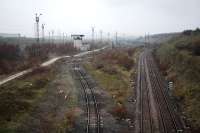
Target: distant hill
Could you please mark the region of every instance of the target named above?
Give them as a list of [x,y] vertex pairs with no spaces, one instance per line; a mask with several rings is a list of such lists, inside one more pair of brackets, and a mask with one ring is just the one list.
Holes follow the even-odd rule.
[[22,48],[23,48],[28,45],[30,45],[36,42],[34,38],[32,38],[20,37],[18,33],[18,37],[17,34],[0,34],[0,45],[5,44],[14,45],[18,45]]
[[22,36],[19,34],[14,34],[4,33],[0,33],[0,37],[4,37],[9,38],[11,37],[14,38],[12,37],[16,38]]
[[151,35],[145,39],[145,37],[140,37],[136,39],[136,41],[145,43],[145,40],[150,42],[152,44],[157,44],[164,43],[168,41],[174,37],[178,36],[182,33],[160,33],[162,34],[157,34]]

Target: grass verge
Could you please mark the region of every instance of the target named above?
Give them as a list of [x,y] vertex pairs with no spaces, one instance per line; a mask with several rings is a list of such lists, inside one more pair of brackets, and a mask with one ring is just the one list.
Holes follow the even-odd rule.
[[37,104],[41,97],[45,94],[46,90],[45,87],[50,80],[54,77],[55,72],[53,69],[49,68],[39,68],[25,76],[19,79],[14,80],[1,86],[0,89],[0,132],[14,132],[17,127],[20,126],[21,121],[25,118],[28,113],[32,111],[33,107]]
[[121,119],[125,118],[127,114],[127,110],[125,105],[131,95],[133,95],[133,90],[130,86],[130,80],[134,70],[134,65],[136,61],[136,57],[134,57],[138,54],[137,49],[113,49],[115,50],[110,50],[106,51],[100,55],[98,55],[92,60],[84,64],[84,66],[89,73],[93,76],[100,86],[102,88],[111,96],[114,102],[113,104],[114,106],[111,111],[112,114],[118,118]]

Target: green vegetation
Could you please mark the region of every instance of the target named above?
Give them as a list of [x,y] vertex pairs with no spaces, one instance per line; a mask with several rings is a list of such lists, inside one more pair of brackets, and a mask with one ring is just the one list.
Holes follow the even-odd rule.
[[156,57],[161,69],[165,75],[170,81],[174,81],[175,85],[175,89],[173,90],[173,94],[176,98],[178,102],[179,102],[184,115],[186,115],[188,119],[191,123],[194,130],[199,130],[200,128],[200,30],[198,29],[194,31],[188,30],[189,31],[184,31],[181,35],[172,39],[167,43],[160,46],[155,52]]
[[73,44],[69,42],[64,43],[66,44],[61,44],[57,43],[53,44],[46,43],[40,44],[34,44],[24,45],[24,48],[23,45],[20,43],[16,44],[7,40],[7,41],[3,39],[0,38],[0,76],[5,75],[12,74],[10,73],[15,73],[19,71],[24,70],[28,68],[36,66],[42,62],[50,58],[52,57],[50,56],[57,56],[69,54],[73,54],[79,52],[73,46]]
[[46,85],[52,78],[54,74],[54,73],[53,69],[47,68],[39,68],[37,69],[31,73],[20,79],[15,80],[0,87],[0,132],[14,132],[17,127],[20,126],[21,121],[25,118],[27,114],[31,112],[34,107],[35,106],[46,91],[46,89],[44,89]]
[[[109,71],[111,72],[106,72],[101,70],[97,70],[93,69],[92,65],[91,64],[88,64],[84,66],[88,69],[87,70],[91,71],[92,75],[98,80],[100,85],[102,85],[102,89],[103,88],[110,92],[110,93],[116,101],[117,102],[123,102],[125,97],[127,96],[126,92],[128,88],[128,81],[130,80],[125,80],[128,78],[127,75],[122,75],[125,77],[121,77],[115,70],[117,69],[111,70]],[[113,73],[114,70],[115,72],[115,74],[110,74]],[[106,71],[108,71],[107,69]]]
[[102,87],[103,88],[110,92],[110,93],[116,101],[117,102],[123,103],[123,102],[125,99],[126,98],[128,89],[130,72],[134,64],[134,63],[133,59],[129,56],[125,50],[110,50],[98,56],[91,62],[93,63],[89,63],[85,64],[86,69],[90,72],[92,73],[92,74],[97,80]]
[[135,54],[136,54],[135,49],[115,49],[113,50],[109,50],[100,55],[97,55],[92,61],[87,63],[84,65],[85,67],[98,82],[101,87],[111,95],[114,101],[115,106],[111,112],[112,114],[120,119],[125,118],[126,114],[127,114],[126,110],[125,103],[126,102],[128,97],[132,94],[132,90],[129,86],[130,82],[130,77],[133,70],[133,67],[135,62],[134,58]]
[[76,118],[80,115],[81,110],[78,110],[78,92],[75,88],[75,83],[71,75],[65,59],[62,59],[48,67],[37,68],[32,72],[23,76],[23,77],[14,80],[0,86],[0,133],[27,133],[44,132],[53,133],[70,132],[75,130],[75,122]]

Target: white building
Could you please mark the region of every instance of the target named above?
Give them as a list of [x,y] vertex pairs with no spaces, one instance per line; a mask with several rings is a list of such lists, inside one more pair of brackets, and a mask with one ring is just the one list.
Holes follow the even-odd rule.
[[82,51],[86,51],[89,50],[90,46],[89,44],[83,44],[82,40],[84,36],[84,35],[75,34],[70,36],[73,38],[74,42],[74,47]]
[[90,48],[90,44],[83,44],[80,48],[81,51],[88,51]]
[[80,49],[83,44],[82,43],[82,39],[84,36],[85,35],[81,35],[75,34],[70,36],[73,38],[74,42],[74,47],[78,49]]

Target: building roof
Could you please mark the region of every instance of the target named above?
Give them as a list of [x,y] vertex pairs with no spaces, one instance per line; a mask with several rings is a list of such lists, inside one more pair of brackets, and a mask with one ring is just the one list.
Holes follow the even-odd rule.
[[71,37],[75,40],[82,40],[82,38],[86,35],[78,34],[72,34]]
[[72,34],[71,37],[84,37],[86,35],[80,34]]

